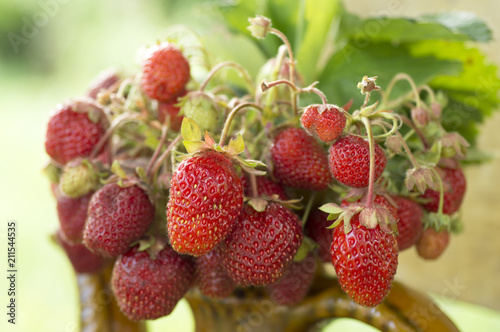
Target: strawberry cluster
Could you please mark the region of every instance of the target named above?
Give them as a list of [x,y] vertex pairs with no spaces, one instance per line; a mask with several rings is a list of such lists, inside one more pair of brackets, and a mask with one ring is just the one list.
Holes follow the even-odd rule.
[[[358,85],[366,100],[360,108],[350,112],[352,100],[342,107],[328,103],[325,96],[314,84],[303,88],[287,39],[267,22],[262,28],[259,17],[252,20],[251,31],[261,38],[268,34],[277,34],[288,47],[288,55],[270,59],[261,72],[262,80],[255,84],[244,68],[229,61],[205,70],[207,76],[201,81],[191,78],[191,70],[200,54],[190,53],[179,43],[163,42],[149,48],[139,72],[130,78],[108,71],[92,83],[87,96],[68,101],[57,108],[48,122],[45,147],[51,159],[46,169],[56,198],[60,227],[55,238],[65,250],[77,273],[91,273],[113,263],[112,290],[123,313],[133,320],[155,319],[169,314],[181,298],[190,291],[217,298],[227,297],[238,287],[265,286],[271,299],[281,305],[296,305],[306,297],[321,262],[333,264],[340,284],[353,301],[363,306],[375,306],[382,302],[389,291],[397,269],[399,252],[415,245],[422,258],[436,259],[448,244],[450,230],[459,229],[458,213],[465,191],[465,177],[459,166],[467,144],[457,133],[446,133],[440,125],[440,117],[421,98],[433,98],[432,90],[417,91],[400,106],[390,102],[390,91],[385,91],[386,101],[369,105],[370,94],[379,89],[374,78],[366,77]],[[236,69],[244,80],[237,86],[216,76],[224,68]],[[317,94],[323,103],[299,107],[303,93]],[[413,101],[421,112],[429,112],[426,124],[409,106]],[[393,81],[411,78],[399,75]]]

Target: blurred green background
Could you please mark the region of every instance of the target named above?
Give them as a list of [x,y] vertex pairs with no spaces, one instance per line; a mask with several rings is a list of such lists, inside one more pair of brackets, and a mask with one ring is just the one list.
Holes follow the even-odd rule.
[[[196,30],[205,40],[209,50],[219,61],[230,59],[245,64],[253,75],[265,61],[247,39],[229,34],[212,6],[212,1],[138,0],[118,1],[78,0],[14,1],[0,0],[0,124],[0,148],[2,159],[0,166],[0,243],[1,253],[6,251],[6,223],[11,220],[17,221],[18,285],[18,318],[16,327],[7,324],[5,312],[0,314],[0,331],[78,331],[78,303],[76,286],[72,270],[62,253],[48,238],[58,225],[54,199],[51,195],[48,181],[40,173],[47,158],[44,151],[45,126],[51,111],[60,102],[85,93],[88,82],[102,70],[113,66],[130,73],[138,69],[137,50],[142,46],[163,37],[167,27],[176,24],[184,24]],[[463,331],[500,331],[500,312],[460,302],[443,300],[437,292],[436,298]],[[172,315],[150,324],[152,331],[168,330],[193,331],[190,309],[185,302],[181,302]],[[451,1],[424,1],[419,5],[402,1],[403,14],[412,15],[412,7],[428,13]],[[347,329],[358,331],[360,327],[350,320],[340,320],[328,326],[327,331]],[[368,1],[359,1],[360,6],[348,3],[349,8],[363,15],[375,15],[378,7],[367,8]],[[7,303],[7,280],[4,276],[0,280],[1,308]],[[499,12],[497,1],[478,1],[478,6],[490,6],[485,11]],[[498,46],[487,46],[489,54],[498,54]],[[6,257],[0,259],[2,272],[6,270]],[[467,1],[453,1],[453,6],[459,7]],[[388,4],[383,3],[378,8],[386,8]]]

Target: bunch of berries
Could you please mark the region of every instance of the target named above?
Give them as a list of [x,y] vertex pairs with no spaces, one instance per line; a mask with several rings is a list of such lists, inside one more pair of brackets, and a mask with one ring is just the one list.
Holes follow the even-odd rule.
[[[271,299],[281,305],[296,305],[305,298],[321,263],[333,264],[341,286],[354,302],[364,306],[375,306],[381,303],[389,291],[397,269],[399,252],[415,245],[419,254],[426,259],[436,259],[448,245],[450,231],[459,229],[458,213],[465,191],[465,177],[459,165],[468,144],[456,133],[446,133],[440,125],[440,117],[422,99],[432,97],[432,90],[417,91],[401,105],[389,104],[391,91],[386,91],[380,103],[369,104],[370,96],[378,89],[375,78],[365,76],[358,86],[366,101],[354,111],[350,100],[342,107],[328,103],[326,97],[314,84],[302,88],[292,52],[268,62],[261,73],[265,80],[254,83],[245,69],[230,61],[205,70],[207,74],[203,82],[193,79],[190,73],[196,56],[179,44],[161,42],[149,48],[139,73],[129,78],[111,71],[101,75],[91,86],[87,96],[68,101],[57,108],[48,123],[45,146],[51,161],[46,169],[53,184],[60,224],[56,239],[65,250],[77,273],[91,273],[113,263],[112,288],[121,311],[132,320],[155,319],[169,314],[188,290],[217,298],[227,297],[238,287],[265,286]],[[288,40],[267,24],[265,29],[259,28],[262,16],[251,20],[251,31],[259,38],[276,33],[290,50]],[[233,83],[216,78],[224,68],[237,69],[247,89],[245,93]],[[322,103],[299,107],[303,93],[313,93]],[[428,123],[417,122],[418,112],[407,106],[413,102],[421,113],[426,111]],[[402,73],[393,82],[412,79]]]

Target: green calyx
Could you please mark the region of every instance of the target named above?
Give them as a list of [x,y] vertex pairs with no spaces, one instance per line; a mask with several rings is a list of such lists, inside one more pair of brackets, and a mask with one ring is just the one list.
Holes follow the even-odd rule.
[[183,156],[182,158],[186,158],[200,152],[207,150],[213,150],[227,155],[244,170],[252,174],[260,175],[264,175],[266,172],[255,169],[258,167],[266,167],[266,165],[260,161],[256,160],[242,158],[237,156],[245,150],[245,144],[242,136],[238,133],[234,139],[231,139],[228,145],[218,145],[206,130],[204,140],[202,140],[202,133],[200,128],[194,120],[186,117],[183,120],[181,128],[181,133],[184,145],[188,154]]

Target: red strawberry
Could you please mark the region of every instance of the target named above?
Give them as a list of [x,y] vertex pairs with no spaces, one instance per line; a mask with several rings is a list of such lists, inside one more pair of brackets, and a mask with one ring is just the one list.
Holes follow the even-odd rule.
[[87,194],[77,198],[73,198],[62,195],[57,196],[57,211],[60,224],[60,232],[65,241],[72,243],[82,243],[84,225],[87,217],[87,209],[91,198],[94,192],[90,192]]
[[[257,176],[256,178],[258,193],[258,195],[266,196],[270,197],[273,195],[278,195],[279,200],[285,201],[288,199],[284,189],[277,183],[273,182],[272,180],[265,176]],[[252,196],[251,181],[246,179],[245,179],[245,196]]]
[[[358,188],[368,187],[369,181],[369,170],[370,166],[369,155],[369,143],[361,137],[352,135],[349,135],[339,138],[330,148],[329,153],[329,162],[331,173],[336,180],[348,186]],[[386,166],[387,159],[382,148],[377,144],[375,144],[375,181],[380,177]]]
[[338,138],[342,133],[346,124],[346,117],[337,105],[326,105],[324,110],[320,115],[319,111],[324,105],[311,105],[306,108],[301,118],[301,124],[310,134],[318,138],[324,142],[332,142]]
[[171,44],[167,43],[163,43],[149,48],[148,54],[143,64],[142,73],[142,86],[144,91],[150,98],[162,101],[167,101],[180,94],[190,78],[190,67],[189,63],[180,50]]
[[178,132],[180,130],[184,116],[183,115],[179,115],[180,107],[176,106],[179,103],[178,98],[183,96],[187,93],[184,89],[179,96],[175,97],[171,100],[163,102],[158,102],[158,120],[162,123],[164,123],[166,118],[169,117],[169,127],[173,130]]
[[[78,102],[71,102],[61,105],[59,105],[54,115],[52,115],[47,126],[45,146],[46,151],[52,159],[61,164],[65,164],[75,158],[88,156],[103,136],[105,132],[104,126],[102,121],[93,122],[89,117],[89,112],[93,112],[101,113],[98,109],[86,102],[80,101]],[[76,107],[83,112],[75,112]]]
[[421,206],[417,203],[409,199],[399,196],[392,196],[397,205],[397,217],[399,220],[397,224],[399,234],[397,238],[399,250],[400,251],[404,250],[414,245],[422,234],[423,228],[422,220],[423,216],[423,212]]
[[329,173],[327,156],[322,148],[316,140],[310,136],[301,128],[289,128],[280,132],[276,137],[273,145],[271,149],[271,155],[274,167],[274,176],[283,184],[294,187],[312,190],[322,190],[326,189],[331,181],[331,174]]
[[205,255],[201,256],[196,259],[196,273],[197,285],[202,293],[207,296],[217,298],[224,298],[230,295],[236,286],[232,279],[229,276],[223,265],[223,257],[219,249],[215,249]]
[[393,234],[383,232],[379,227],[368,229],[359,223],[359,214],[355,214],[351,220],[352,230],[346,235],[342,221],[334,230],[331,250],[332,262],[337,273],[339,282],[343,290],[357,303],[364,306],[375,306],[381,303],[389,291],[397,268],[398,258],[397,240]]
[[233,280],[238,284],[243,286],[271,284],[278,280],[283,274],[288,264],[293,258],[301,244],[303,236],[299,218],[292,211],[277,203],[268,203],[264,212],[258,212],[248,205],[244,205],[236,228],[225,240],[226,247],[222,247],[225,256],[224,263],[226,269]]
[[178,252],[197,256],[206,254],[218,245],[232,230],[240,213],[243,202],[243,190],[241,182],[229,157],[224,154],[212,150],[208,150],[199,154],[183,160],[174,173],[171,180],[170,195],[167,207],[167,215],[168,231],[172,247]]
[[268,286],[269,297],[276,303],[282,305],[292,306],[297,304],[305,298],[314,278],[317,265],[316,261],[312,254],[309,254],[305,259],[299,262],[294,261],[290,264],[281,278],[275,283]]
[[153,222],[155,214],[155,209],[147,195],[142,189],[135,185],[123,188],[116,184],[107,184],[95,193],[90,200],[88,211],[88,218],[84,230],[84,244],[91,250],[104,256],[115,257],[126,252],[131,244],[142,236]]
[[73,244],[66,241],[58,230],[56,237],[57,242],[61,245],[70,261],[76,273],[94,273],[101,269],[105,264],[106,260],[102,257],[93,253],[89,250],[81,243],[77,244]]
[[[466,190],[466,180],[463,171],[459,168],[455,169],[443,167],[439,169],[442,174],[441,178],[443,182],[444,192],[444,196],[443,213],[450,215],[459,210]],[[429,199],[431,201],[423,205],[425,209],[431,212],[437,212],[439,204],[439,192],[431,189],[427,189],[422,197]]]
[[418,255],[423,258],[429,260],[433,260],[438,258],[444,251],[448,245],[449,241],[449,232],[444,230],[439,232],[430,227],[425,229],[417,242],[416,247]]
[[117,73],[114,69],[109,69],[102,72],[89,84],[89,88],[87,94],[91,99],[97,99],[98,94],[103,90],[108,89],[120,80],[120,78]]
[[177,254],[171,247],[165,246],[153,260],[147,251],[138,251],[136,246],[118,258],[115,263],[112,274],[112,289],[121,310],[128,318],[134,321],[159,318],[170,314],[178,302],[189,289],[194,278],[194,269],[190,260]]
[[331,262],[331,247],[333,239],[333,230],[326,228],[333,224],[334,220],[327,220],[328,214],[320,210],[316,209],[311,212],[305,227],[305,231],[307,235],[317,242],[319,246],[318,250],[318,254],[321,260],[325,262]]

